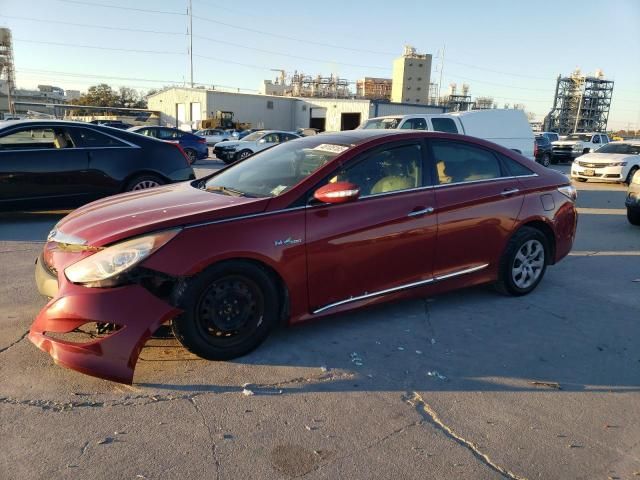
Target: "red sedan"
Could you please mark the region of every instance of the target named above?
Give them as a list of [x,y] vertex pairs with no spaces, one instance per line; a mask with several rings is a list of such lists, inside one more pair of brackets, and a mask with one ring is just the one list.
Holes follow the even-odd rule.
[[[478,139],[442,133],[360,130],[307,137],[282,144],[225,168],[204,179],[119,195],[86,205],[62,219],[51,233],[35,270],[39,291],[51,298],[31,327],[29,338],[59,364],[98,377],[130,384],[140,350],[154,331],[169,320],[176,338],[190,351],[205,359],[224,360],[242,356],[258,346],[278,324],[291,324],[397,299],[428,296],[472,285],[494,283],[506,294],[523,295],[532,291],[542,279],[546,268],[569,254],[576,231],[576,192],[565,176],[530,161],[514,152]],[[65,339],[65,335],[88,324],[109,325],[107,333],[86,343]]]

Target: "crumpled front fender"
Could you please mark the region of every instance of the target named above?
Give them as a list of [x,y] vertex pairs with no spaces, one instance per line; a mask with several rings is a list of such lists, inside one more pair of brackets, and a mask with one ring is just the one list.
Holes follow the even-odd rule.
[[[50,354],[56,363],[74,370],[97,377],[122,383],[131,384],[139,354],[146,341],[161,324],[182,312],[178,309],[158,298],[139,285],[131,285],[114,288],[89,288],[65,282],[58,294],[41,311],[32,325],[29,334],[29,339],[40,349]],[[85,343],[78,343],[53,338],[46,333],[68,333],[89,322],[109,323],[114,324],[120,328],[105,337],[97,338]]]

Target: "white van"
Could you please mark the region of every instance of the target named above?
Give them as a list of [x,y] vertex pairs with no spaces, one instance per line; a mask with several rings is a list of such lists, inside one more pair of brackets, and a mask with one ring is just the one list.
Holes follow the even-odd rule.
[[410,129],[436,131],[461,134],[483,139],[516,151],[534,161],[534,135],[525,113],[521,110],[513,109],[491,109],[439,114],[427,114],[393,115],[369,119],[358,128],[365,129]]

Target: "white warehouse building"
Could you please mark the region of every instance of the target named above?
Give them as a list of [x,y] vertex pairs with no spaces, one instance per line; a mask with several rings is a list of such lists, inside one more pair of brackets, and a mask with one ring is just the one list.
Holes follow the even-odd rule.
[[226,92],[197,88],[167,88],[148,97],[148,109],[161,112],[160,125],[197,129],[201,120],[215,117],[217,111],[233,111],[235,121],[251,124],[252,128],[285,130],[290,131],[300,128],[317,128],[322,131],[336,131],[353,129],[371,117],[398,114],[433,113],[443,113],[446,108],[439,106],[393,103],[381,100],[357,99],[303,98]]

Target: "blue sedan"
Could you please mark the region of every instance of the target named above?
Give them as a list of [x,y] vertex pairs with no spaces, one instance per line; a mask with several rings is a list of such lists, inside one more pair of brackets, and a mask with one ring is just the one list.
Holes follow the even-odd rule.
[[155,126],[137,126],[128,129],[129,131],[167,141],[178,143],[188,157],[191,163],[201,159],[207,158],[209,154],[205,138],[199,136],[176,128]]

